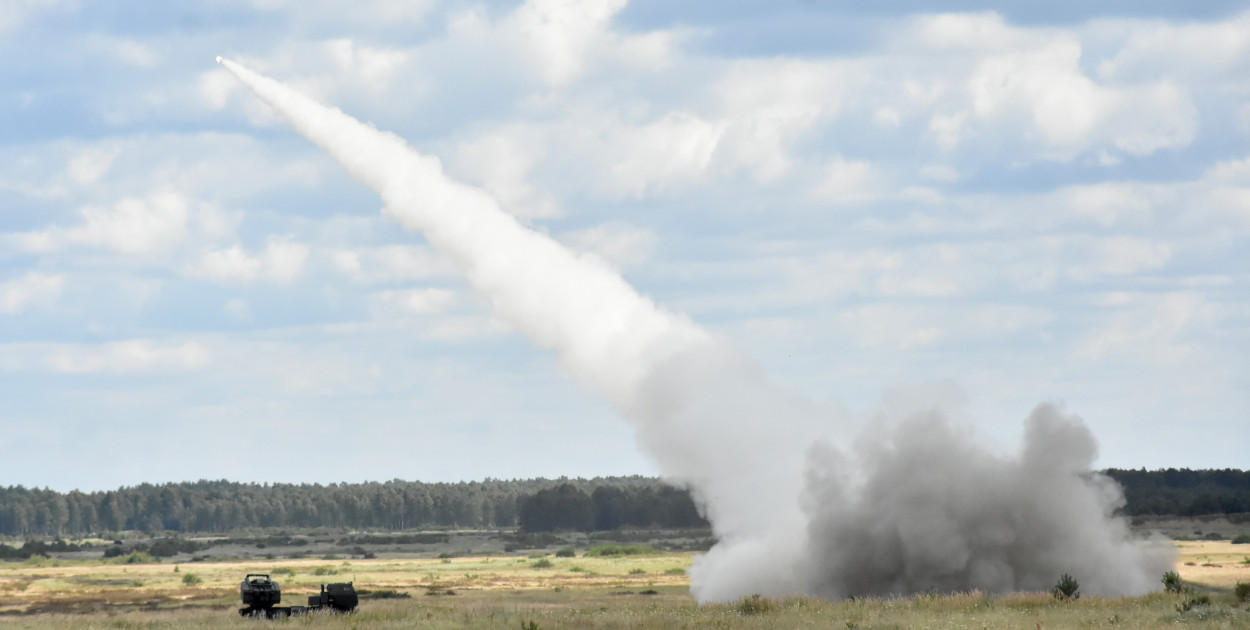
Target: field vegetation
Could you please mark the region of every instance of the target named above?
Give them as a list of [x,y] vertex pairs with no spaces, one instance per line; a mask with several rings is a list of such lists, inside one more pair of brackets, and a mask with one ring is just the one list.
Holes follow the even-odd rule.
[[[569,535],[555,536],[549,547],[520,552],[458,553],[406,552],[387,535],[347,539],[365,553],[349,556],[215,558],[193,562],[187,554],[162,562],[152,557],[74,558],[33,557],[21,562],[0,563],[0,625],[16,628],[190,628],[255,627],[382,628],[508,628],[549,629],[822,627],[827,628],[1174,628],[1242,628],[1250,626],[1250,605],[1235,585],[1250,582],[1246,546],[1224,541],[1179,542],[1179,589],[1136,598],[1057,597],[1050,593],[1025,593],[995,596],[973,593],[832,602],[814,598],[748,598],[732,603],[698,606],[690,595],[686,570],[694,560],[694,552],[659,550],[664,540],[655,533],[633,532],[626,541],[608,542]],[[246,573],[267,573],[281,582],[285,605],[300,605],[324,583],[352,581],[362,596],[359,611],[350,615],[322,614],[263,622],[239,617],[239,582]],[[483,534],[452,533],[440,540],[451,549]]]

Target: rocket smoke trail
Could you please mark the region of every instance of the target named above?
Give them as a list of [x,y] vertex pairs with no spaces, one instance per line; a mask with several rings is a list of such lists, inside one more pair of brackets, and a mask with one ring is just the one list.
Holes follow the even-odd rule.
[[1121,497],[1111,480],[1088,472],[1096,453],[1095,441],[1079,420],[1044,404],[1030,416],[1025,448],[1017,460],[981,452],[936,413],[905,420],[895,434],[848,449],[820,437],[846,432],[845,418],[769,381],[755,364],[721,338],[644,297],[596,257],[578,254],[513,219],[489,194],[446,177],[437,158],[419,154],[396,135],[380,131],[219,56],[218,61],[307,138],[331,155],[350,175],[380,194],[387,214],[454,260],[495,312],[541,347],[551,349],[580,385],[607,398],[635,425],[640,441],[671,481],[689,486],[720,540],[691,570],[693,594],[701,601],[722,601],[753,593],[776,595],[807,593],[831,597],[979,588],[990,592],[1046,588],[1063,572],[1072,573],[1091,595],[1149,591],[1170,563],[1170,557],[1129,540],[1123,521],[1111,515]]

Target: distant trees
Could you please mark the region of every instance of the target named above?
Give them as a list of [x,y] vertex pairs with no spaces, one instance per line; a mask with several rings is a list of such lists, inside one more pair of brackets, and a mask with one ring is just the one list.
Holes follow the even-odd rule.
[[686,528],[707,527],[708,523],[699,513],[688,491],[657,483],[648,485],[600,485],[589,495],[571,484],[563,484],[555,488],[541,491],[523,501],[520,508],[520,527],[527,531],[582,530],[614,530],[624,526],[666,528]]
[[545,531],[568,530],[589,531],[595,528],[594,504],[587,494],[571,484],[565,483],[553,488],[541,490],[522,502],[519,513],[519,525],[523,531]]
[[[549,529],[610,530],[622,527],[707,527],[688,492],[653,478],[635,476],[586,479],[488,480],[456,483],[426,483],[397,480],[354,484],[268,484],[204,481],[157,485],[147,484],[102,492],[58,491],[18,486],[0,487],[0,536],[50,539],[135,529],[174,536],[182,532],[220,533],[240,529],[271,528],[341,528],[387,530],[454,527],[489,528],[521,526],[534,532]],[[1155,471],[1110,469],[1104,473],[1124,486],[1127,515],[1193,515],[1250,512],[1250,472],[1229,469],[1213,470],[1168,469]]]
[[1174,469],[1152,471],[1140,470],[1109,469],[1103,472],[1122,486],[1127,504],[1123,511],[1130,515],[1167,515],[1190,516],[1250,512],[1250,472],[1233,469],[1201,470]]
[[[687,492],[667,486],[657,479],[636,476],[587,479],[490,480],[458,483],[424,483],[398,480],[355,484],[265,484],[207,481],[157,485],[148,484],[102,492],[60,492],[14,486],[0,489],[0,535],[24,538],[48,538],[130,530],[170,534],[185,532],[220,533],[240,529],[265,528],[348,528],[393,530],[451,527],[480,528],[513,527],[520,523],[522,505],[542,491],[566,485],[582,494],[568,494],[564,499],[582,497],[581,521],[562,521],[558,528],[593,529],[597,524],[596,505],[589,497],[600,488],[620,489],[622,497],[633,497],[633,507],[619,509],[646,513],[646,517],[622,519],[622,524],[677,522],[660,514],[698,514]],[[654,505],[641,509],[637,503]]]

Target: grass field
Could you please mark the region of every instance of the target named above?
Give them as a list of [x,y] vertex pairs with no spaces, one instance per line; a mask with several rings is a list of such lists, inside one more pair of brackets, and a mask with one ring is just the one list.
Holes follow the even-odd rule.
[[[623,557],[487,556],[452,558],[382,557],[364,560],[289,559],[147,564],[106,564],[97,560],[38,560],[0,565],[0,626],[18,628],[172,628],[273,627],[376,628],[525,628],[529,629],[708,628],[1162,628],[1167,627],[1250,628],[1250,604],[1236,602],[1231,590],[1236,582],[1250,582],[1250,546],[1216,542],[1183,542],[1177,570],[1197,591],[1210,597],[1212,604],[1182,612],[1177,609],[1191,596],[1159,593],[1139,598],[1106,599],[1085,597],[1073,602],[1059,602],[1048,594],[918,596],[914,598],[831,602],[813,598],[749,599],[731,604],[698,606],[689,595],[685,568],[692,562],[694,553],[665,553]],[[353,581],[363,596],[358,613],[348,615],[317,614],[281,620],[261,621],[238,617],[239,583],[245,573],[269,573],[282,584],[284,605],[300,605],[325,582]]]

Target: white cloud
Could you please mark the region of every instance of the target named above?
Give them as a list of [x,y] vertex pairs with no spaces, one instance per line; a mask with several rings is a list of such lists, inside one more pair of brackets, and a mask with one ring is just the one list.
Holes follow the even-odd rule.
[[627,0],[529,0],[506,19],[504,29],[519,41],[521,49],[530,60],[537,74],[550,85],[558,86],[567,83],[578,77],[595,54],[607,31],[611,18],[626,5]]
[[442,289],[428,288],[430,289],[419,289],[386,291],[379,294],[380,298],[385,305],[398,308],[407,315],[429,315],[441,313],[448,309],[456,300],[456,296],[453,291]]
[[641,197],[656,191],[662,191],[675,184],[698,179],[707,169],[726,127],[725,123],[709,122],[684,112],[671,112],[656,122],[639,127],[621,129],[608,157],[611,162],[611,176],[616,190],[628,196]]
[[561,209],[550,194],[537,191],[533,186],[531,172],[539,156],[535,154],[537,141],[524,139],[520,130],[504,130],[483,136],[459,146],[455,156],[455,166],[468,180],[480,184],[498,199],[504,209],[515,216],[526,218],[552,218],[561,215]]
[[305,244],[294,242],[288,237],[270,236],[264,251],[254,257],[237,245],[223,249],[212,250],[205,253],[190,271],[191,275],[224,284],[249,283],[262,280],[283,284],[291,283],[301,276],[309,256],[309,247]]
[[791,59],[776,60],[751,60],[734,62],[715,88],[727,125],[720,145],[730,162],[750,168],[759,181],[771,181],[783,175],[793,162],[790,154],[793,144],[816,124],[832,118],[840,112],[847,97],[867,84],[869,69],[863,65],[849,62],[819,62]]
[[140,68],[150,68],[159,64],[161,60],[160,55],[140,42],[128,39],[110,41],[111,52],[119,59],[125,63]]
[[1149,194],[1138,185],[1120,182],[1107,182],[1103,183],[1066,187],[1053,194],[1054,203],[1060,207],[1078,215],[1088,216],[1105,226],[1110,226],[1135,219],[1144,219],[1149,217],[1153,204]]
[[1174,365],[1189,358],[1197,344],[1191,333],[1198,328],[1207,328],[1219,317],[1218,308],[1207,301],[1202,294],[1193,292],[1175,292],[1159,295],[1129,295],[1112,304],[1114,308],[1092,333],[1074,346],[1073,353],[1077,358],[1095,360],[1142,360],[1161,365]]
[[883,196],[887,192],[888,179],[874,165],[866,161],[846,160],[836,155],[826,167],[826,177],[814,188],[814,194],[823,200],[838,203],[849,203],[862,202]]
[[187,227],[191,212],[191,202],[178,192],[166,190],[154,193],[145,198],[126,197],[109,207],[87,206],[80,209],[82,223],[72,228],[53,227],[43,231],[14,234],[10,237],[17,247],[26,251],[41,253],[60,250],[70,245],[88,245],[129,255],[146,255],[170,249],[177,246],[187,235]]
[[232,320],[239,322],[247,322],[253,320],[253,313],[249,304],[244,300],[240,298],[232,298],[226,302],[222,310],[225,315]]
[[614,222],[590,228],[569,232],[559,236],[562,242],[575,250],[593,253],[616,267],[621,268],[643,264],[650,259],[658,242],[657,236],[652,232],[622,223]]
[[242,88],[238,81],[224,69],[218,68],[202,73],[199,77],[197,83],[199,94],[212,111],[219,111],[226,107],[232,96]]
[[350,39],[337,39],[329,41],[324,44],[329,56],[341,71],[348,73],[360,83],[375,92],[381,92],[389,87],[394,76],[408,60],[409,56],[407,52],[398,49],[378,48],[359,44]]
[[1172,248],[1166,243],[1134,237],[1108,237],[1085,243],[1083,249],[1084,259],[1065,266],[1065,272],[1076,279],[1085,280],[1098,275],[1126,275],[1163,268],[1171,258]]
[[334,250],[330,256],[335,267],[354,281],[364,284],[419,280],[441,277],[459,277],[459,272],[451,261],[433,249],[426,247],[396,245],[370,248]]
[[7,0],[0,4],[0,32],[18,27],[32,15],[58,7],[72,7],[75,3],[71,0]]
[[921,178],[929,181],[943,183],[949,183],[959,181],[962,177],[958,170],[950,166],[938,164],[925,165],[920,169],[919,174]]
[[1212,79],[1242,81],[1250,66],[1250,11],[1238,16],[1216,22],[1184,22],[1105,20],[1096,22],[1088,27],[1096,36],[1123,39],[1123,43],[1111,58],[1102,60],[1098,66],[1098,76],[1107,80],[1130,81],[1150,81],[1162,74],[1189,81]]
[[94,344],[45,343],[17,343],[0,346],[0,369],[7,371],[49,371],[68,374],[162,372],[172,369],[186,371],[202,369],[211,362],[212,352],[200,342],[164,343],[149,339],[134,339],[125,341]]
[[67,166],[67,171],[72,180],[79,185],[84,185],[94,183],[106,174],[120,151],[120,147],[113,143],[85,148],[77,153]]
[[[936,76],[930,80],[933,86],[963,86],[954,90],[906,90],[925,97],[915,102],[925,114],[935,143],[948,151],[971,141],[979,147],[995,147],[1007,142],[1021,144],[1033,153],[1032,159],[1067,161],[1090,151],[1109,164],[1119,160],[1109,149],[1137,156],[1188,146],[1197,132],[1198,114],[1188,92],[1171,79],[1161,80],[1157,73],[1127,82],[1111,79],[1106,72],[1091,78],[1083,64],[1086,32],[1070,29],[1025,28],[1008,25],[996,14],[947,14],[916,19],[910,30],[905,30],[894,45],[918,57],[929,56],[918,63],[929,67]],[[1140,22],[1126,27],[1142,29]]]
[[879,347],[893,349],[908,349],[932,345],[944,337],[945,331],[914,308],[885,305],[871,305],[845,311],[838,318],[840,323],[861,347]]
[[60,275],[50,275],[37,272],[30,272],[22,277],[0,284],[0,314],[19,314],[31,308],[47,307],[57,302],[61,295],[64,287],[64,277]]

